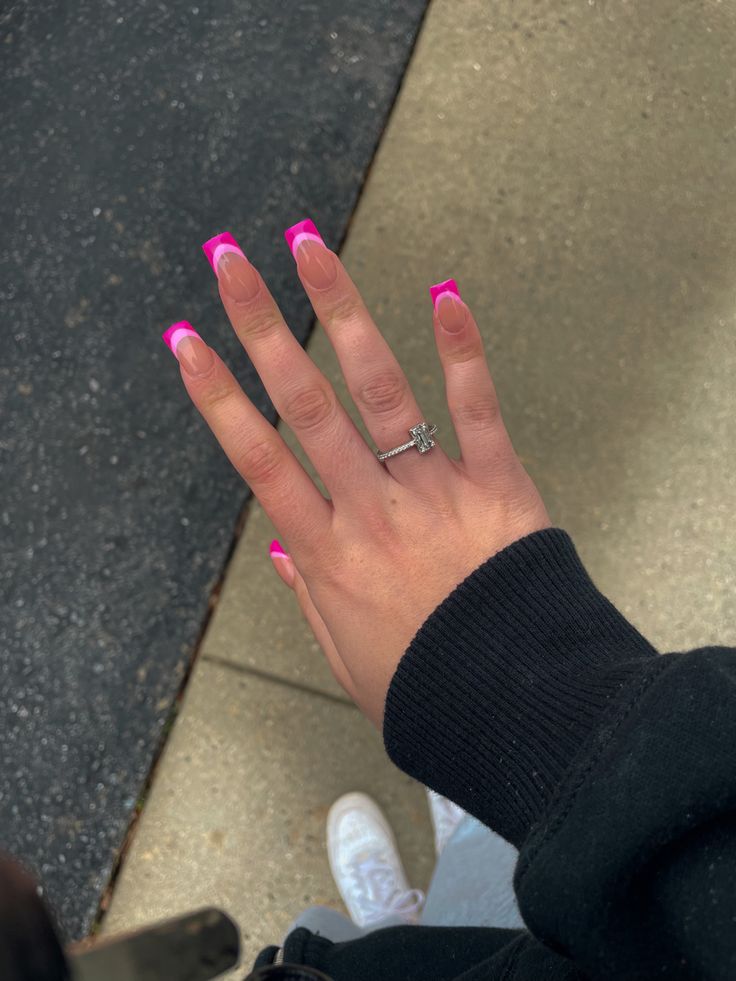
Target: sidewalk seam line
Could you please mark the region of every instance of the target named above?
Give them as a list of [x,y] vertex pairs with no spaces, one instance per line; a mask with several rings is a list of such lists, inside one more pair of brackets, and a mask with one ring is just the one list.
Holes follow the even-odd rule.
[[[166,717],[160,725],[157,743],[145,777],[138,791],[138,803],[130,813],[122,839],[115,852],[111,866],[99,895],[96,912],[89,926],[88,937],[99,933],[112,900],[118,880],[134,840],[141,814],[151,791],[173,727],[176,723],[196,665],[202,660],[309,694],[317,696],[359,712],[358,707],[352,700],[271,675],[267,672],[234,664],[226,660],[203,654],[201,649],[216,611],[217,602],[229,577],[236,548],[246,532],[248,518],[253,507],[261,505],[249,486],[242,507],[237,515],[227,553],[223,561],[215,584],[209,593],[207,606],[182,677]],[[361,181],[356,188],[350,212],[335,251],[339,255],[346,243],[400,97],[426,22],[431,0],[427,0],[389,101],[383,123],[378,133]],[[306,351],[317,329],[317,316],[311,318],[302,347]],[[282,421],[277,412],[273,410],[262,414],[278,429]]]
[[317,696],[332,701],[349,708],[357,710],[357,707],[352,700],[332,693],[323,691],[301,682],[275,675],[255,667],[242,665],[216,655],[200,654],[199,662],[207,662],[220,667],[232,670],[237,673],[253,676],[261,680],[270,682],[308,694]]
[[120,844],[114,854],[111,867],[100,893],[96,911],[89,928],[87,936],[92,937],[100,932],[119,878],[136,834],[139,821],[154,782],[173,728],[179,716],[184,698],[196,665],[200,658],[203,643],[216,611],[218,600],[230,571],[236,548],[245,530],[248,517],[257,500],[249,488],[234,524],[231,539],[218,576],[207,596],[207,605],[189,655],[185,660],[183,673],[166,716],[160,723],[155,748],[145,776],[138,789],[137,802],[130,812]]

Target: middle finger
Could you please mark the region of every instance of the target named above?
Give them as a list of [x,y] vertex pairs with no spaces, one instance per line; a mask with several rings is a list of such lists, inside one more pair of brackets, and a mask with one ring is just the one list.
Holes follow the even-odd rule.
[[280,416],[294,432],[319,474],[333,500],[354,500],[363,490],[374,495],[377,485],[387,478],[354,423],[340,402],[332,386],[301,346],[285,322],[278,307],[257,270],[247,259],[231,235],[224,233],[205,242],[202,247],[218,279],[221,298],[232,325],[249,356]]

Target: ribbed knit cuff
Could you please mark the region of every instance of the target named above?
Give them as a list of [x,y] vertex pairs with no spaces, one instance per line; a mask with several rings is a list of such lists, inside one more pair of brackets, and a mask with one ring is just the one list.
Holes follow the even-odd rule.
[[459,584],[422,625],[401,660],[387,692],[383,737],[389,757],[404,771],[455,802],[519,847],[578,753],[600,723],[605,708],[624,686],[647,667],[656,651],[593,585],[568,535],[560,529],[548,529],[527,536],[489,559]]

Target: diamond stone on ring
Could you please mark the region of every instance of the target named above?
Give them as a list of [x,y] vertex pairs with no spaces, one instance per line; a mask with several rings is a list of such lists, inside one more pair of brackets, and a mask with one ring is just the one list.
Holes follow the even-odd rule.
[[426,422],[422,422],[409,429],[412,439],[408,442],[385,452],[377,451],[377,456],[379,461],[383,461],[415,446],[421,454],[428,452],[435,445],[435,441],[431,438],[437,431],[438,427],[435,425],[429,426]]

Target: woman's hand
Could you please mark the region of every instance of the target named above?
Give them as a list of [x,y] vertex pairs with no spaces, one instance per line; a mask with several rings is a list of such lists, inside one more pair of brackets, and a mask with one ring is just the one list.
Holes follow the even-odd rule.
[[[337,680],[376,726],[382,726],[385,697],[394,671],[418,628],[449,593],[486,559],[516,540],[550,524],[543,502],[515,453],[502,421],[478,328],[465,303],[448,288],[435,291],[434,334],[445,377],[448,405],[462,454],[459,460],[449,458],[439,443],[422,455],[414,447],[382,463],[365,441],[327,381],[289,330],[262,279],[228,234],[209,241],[204,248],[218,276],[221,298],[232,324],[283,420],[291,427],[321,477],[331,498],[325,498],[277,432],[245,395],[224,363],[187,325],[175,325],[164,336],[180,362],[186,389],[231,461],[263,506],[290,555],[273,557],[280,576],[292,588]],[[335,350],[352,397],[376,446],[383,451],[409,441],[409,429],[425,418],[398,363],[337,256],[326,248],[311,222],[303,222],[286,232],[302,282]]]

